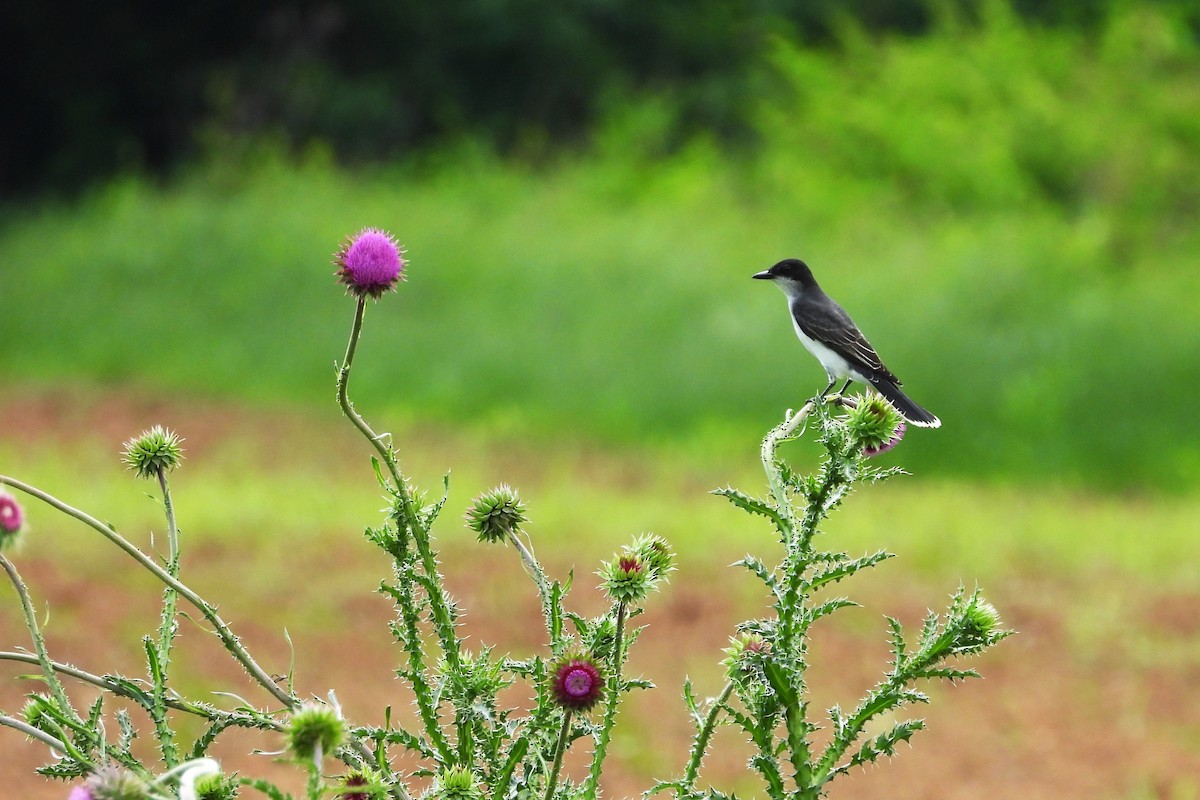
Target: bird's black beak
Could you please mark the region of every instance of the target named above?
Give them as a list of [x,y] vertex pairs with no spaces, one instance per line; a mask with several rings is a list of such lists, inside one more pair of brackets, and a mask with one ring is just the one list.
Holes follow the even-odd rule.
[[772,280],[775,276],[768,270],[756,273],[752,277],[753,279],[768,280]]

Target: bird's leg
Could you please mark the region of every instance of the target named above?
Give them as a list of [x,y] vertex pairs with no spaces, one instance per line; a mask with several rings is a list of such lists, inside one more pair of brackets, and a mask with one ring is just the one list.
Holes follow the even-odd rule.
[[823,400],[834,386],[836,383],[836,378],[831,378],[830,382],[825,388],[818,396],[818,398]]
[[844,395],[847,389],[854,380],[851,378],[846,380],[846,381],[842,386],[838,393],[840,395]]

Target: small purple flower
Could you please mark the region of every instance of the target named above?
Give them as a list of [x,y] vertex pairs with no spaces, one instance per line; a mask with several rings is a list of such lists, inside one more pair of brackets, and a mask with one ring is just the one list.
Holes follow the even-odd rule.
[[94,800],[91,792],[86,786],[78,785],[72,788],[68,796],[67,800]]
[[23,509],[16,499],[0,489],[0,551],[15,545],[23,533],[25,521]]
[[372,228],[365,228],[357,234],[346,239],[335,254],[334,261],[339,268],[336,274],[340,282],[347,286],[349,292],[360,299],[367,296],[378,298],[385,292],[394,289],[397,282],[403,279],[403,273],[406,263],[403,258],[403,250],[392,236],[383,230]]
[[24,512],[17,500],[6,492],[0,490],[0,538],[20,532],[24,525]]
[[871,457],[879,455],[893,449],[902,439],[906,431],[906,425],[902,420],[897,426],[893,435],[890,439],[875,446],[867,446],[863,448],[863,455],[867,457]]
[[574,711],[589,711],[600,698],[603,688],[603,681],[599,668],[593,660],[585,656],[572,656],[559,661],[551,676],[551,690],[558,704],[567,709]]

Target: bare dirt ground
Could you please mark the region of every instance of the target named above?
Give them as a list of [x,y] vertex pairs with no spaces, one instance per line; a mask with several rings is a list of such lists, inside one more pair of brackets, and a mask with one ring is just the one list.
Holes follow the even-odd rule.
[[[1070,618],[1078,603],[1070,576],[1015,577],[989,594],[1019,634],[974,664],[986,679],[932,689],[932,704],[913,710],[929,724],[897,758],[833,783],[830,798],[963,799],[971,798],[1194,798],[1200,795],[1200,593],[1166,593],[1142,586],[1121,609],[1120,624],[1081,639]],[[336,546],[331,538],[326,546],[293,553],[287,568],[297,576],[292,592],[255,586],[256,545],[210,544],[187,553],[192,582],[221,599],[221,611],[264,664],[283,672],[291,656],[281,631],[287,627],[295,643],[297,688],[319,696],[334,688],[350,719],[381,723],[384,706],[408,714],[412,699],[391,672],[399,656],[385,629],[392,612],[387,602],[369,590],[386,574],[387,564],[365,545]],[[649,625],[634,651],[630,669],[652,679],[659,688],[634,695],[622,710],[605,787],[607,797],[635,797],[658,779],[674,776],[685,757],[691,731],[679,693],[684,677],[690,674],[699,695],[720,690],[719,653],[737,621],[760,613],[756,598],[723,587],[729,573],[723,559],[679,574],[639,621]],[[155,626],[159,590],[116,557],[87,554],[85,563],[46,559],[32,546],[18,557],[21,571],[51,615],[50,644],[53,655],[89,670],[140,674],[140,637]],[[914,578],[850,590],[866,607],[832,619],[812,645],[814,706],[849,705],[875,680],[887,657],[881,613],[892,613],[913,626],[945,593]],[[493,551],[455,545],[442,551],[452,590],[466,611],[465,632],[471,644],[496,642],[499,651],[523,656],[542,647],[536,600],[520,571],[495,569]],[[86,413],[33,394],[0,401],[0,438],[61,446],[82,423],[118,441],[144,421],[145,403],[116,396],[93,398]],[[221,688],[266,703],[200,626],[184,622],[175,674],[184,690],[197,696]],[[0,728],[0,798],[64,798],[68,787],[33,775],[48,751],[10,730]],[[216,751],[227,770],[278,779],[296,793],[303,783],[295,768],[249,751],[277,749],[271,736],[231,734]],[[748,798],[762,795],[746,766],[747,751],[730,731],[721,731],[703,774],[713,785]],[[199,446],[213,437],[236,435],[246,427],[230,409],[180,403],[168,410]],[[0,710],[18,713],[26,693],[41,689],[26,666],[0,663]],[[0,651],[27,644],[12,590],[0,588]],[[329,571],[361,577],[354,592],[322,581]],[[597,612],[595,597],[580,589],[582,611]],[[550,563],[558,575],[573,565]],[[76,687],[85,703],[94,695]]]

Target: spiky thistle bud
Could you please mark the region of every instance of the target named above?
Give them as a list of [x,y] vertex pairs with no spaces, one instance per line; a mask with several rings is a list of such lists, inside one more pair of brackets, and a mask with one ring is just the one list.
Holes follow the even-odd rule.
[[454,766],[442,770],[428,791],[424,796],[426,800],[482,800],[483,795],[472,772],[466,767]]
[[285,729],[288,750],[299,760],[318,759],[329,753],[343,742],[345,735],[345,725],[337,709],[321,703],[304,703],[293,712]]
[[956,643],[958,648],[973,648],[986,643],[999,632],[1001,623],[999,612],[992,604],[976,597],[964,611],[964,623],[961,635]]
[[567,710],[587,712],[599,701],[603,693],[603,677],[599,666],[590,655],[576,654],[559,659],[554,665],[550,673],[550,691],[557,704]]
[[54,702],[50,696],[42,694],[34,694],[29,696],[22,710],[22,716],[29,725],[36,728],[40,728],[40,723],[48,716],[47,707],[52,705]]
[[195,781],[193,789],[197,800],[235,800],[238,796],[238,782],[233,778],[217,774],[210,774],[199,778]]
[[666,581],[670,572],[674,571],[675,554],[668,541],[663,537],[656,534],[648,533],[637,538],[627,550],[638,557],[647,567],[651,578],[656,581]]
[[170,430],[160,426],[156,426],[123,443],[123,462],[140,477],[145,478],[156,477],[177,467],[182,459],[181,437]]
[[11,495],[0,489],[0,552],[15,545],[19,540],[25,529],[25,517],[23,509],[19,502]]
[[882,397],[872,394],[861,399],[846,419],[847,428],[856,449],[860,449],[865,456],[874,456],[892,449],[903,437],[906,427],[898,412]]
[[403,249],[389,233],[375,228],[365,228],[359,233],[346,238],[334,255],[334,262],[337,266],[336,276],[347,288],[348,292],[358,298],[369,297],[377,299],[386,291],[393,290],[398,282],[404,279],[404,268]]
[[528,520],[525,507],[522,503],[516,491],[505,483],[477,497],[465,514],[467,526],[477,533],[479,541],[494,542],[504,541],[509,535],[515,535]]
[[763,636],[757,633],[744,633],[732,638],[730,646],[725,649],[726,657],[722,663],[726,666],[727,674],[731,678],[759,672],[761,668],[761,662],[770,657],[771,645]]
[[648,566],[636,554],[626,553],[604,564],[598,573],[602,580],[601,587],[613,602],[631,606],[639,605],[647,596],[654,583]]

